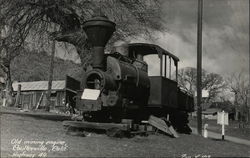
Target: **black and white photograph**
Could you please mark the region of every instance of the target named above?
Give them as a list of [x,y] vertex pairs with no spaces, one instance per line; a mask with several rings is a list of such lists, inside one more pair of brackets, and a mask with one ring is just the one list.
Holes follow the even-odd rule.
[[250,0],[244,0],[0,0],[0,157],[7,158],[11,157],[16,158],[107,157],[169,157],[192,158],[232,157],[250,157],[250,88],[249,13]]

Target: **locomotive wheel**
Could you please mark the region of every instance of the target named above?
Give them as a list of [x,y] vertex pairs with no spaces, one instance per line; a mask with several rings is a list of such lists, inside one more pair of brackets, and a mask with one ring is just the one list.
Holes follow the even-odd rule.
[[130,135],[129,131],[124,131],[118,128],[114,128],[116,127],[112,128],[111,128],[107,130],[106,131],[107,136],[112,137],[122,138],[125,137],[130,137]]
[[180,111],[177,111],[173,112],[170,116],[170,120],[174,127],[177,131],[178,132],[180,133],[191,134],[192,132],[191,128],[188,125],[188,114],[186,112]]
[[66,132],[67,135],[76,136],[86,137],[85,136],[85,134],[83,133],[84,132],[79,129],[74,127],[67,127]]
[[105,111],[98,111],[96,112],[92,112],[84,114],[83,113],[83,117],[85,121],[94,122],[110,122],[109,119],[109,113]]
[[113,107],[111,110],[111,115],[110,113],[112,120],[111,118],[111,122],[117,123],[121,123],[123,116],[123,111],[121,107]]

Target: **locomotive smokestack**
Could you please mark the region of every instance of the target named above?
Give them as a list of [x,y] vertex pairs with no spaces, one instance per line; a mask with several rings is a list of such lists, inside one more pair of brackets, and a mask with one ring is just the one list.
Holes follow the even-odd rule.
[[93,68],[105,69],[104,68],[104,49],[106,44],[112,35],[115,30],[115,23],[114,23],[107,18],[106,16],[102,15],[97,15],[99,16],[95,16],[91,19],[85,22],[84,21],[83,28],[86,33],[88,37],[89,42],[92,44],[92,57],[93,61],[92,64]]

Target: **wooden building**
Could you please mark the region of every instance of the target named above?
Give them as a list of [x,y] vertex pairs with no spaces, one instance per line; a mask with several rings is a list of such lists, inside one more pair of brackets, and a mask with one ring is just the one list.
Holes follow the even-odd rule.
[[[48,88],[48,81],[33,81],[31,82],[16,82],[12,84],[14,92],[17,93],[18,87],[18,85],[21,85],[21,93],[18,105],[23,108],[28,109],[35,109],[37,106],[40,99],[40,103],[39,108],[43,108],[45,106],[46,100],[46,92]],[[51,109],[60,108],[64,107],[67,103],[71,104],[73,107],[75,104],[74,97],[79,89],[80,87],[80,82],[68,76],[67,75],[66,80],[52,81],[51,94]]]

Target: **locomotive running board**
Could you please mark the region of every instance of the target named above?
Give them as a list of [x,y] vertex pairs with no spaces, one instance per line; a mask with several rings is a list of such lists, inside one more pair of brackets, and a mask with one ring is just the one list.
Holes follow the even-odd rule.
[[179,137],[177,133],[174,129],[170,123],[168,124],[162,119],[159,118],[152,115],[151,115],[148,121],[150,125],[151,125],[164,132],[173,137],[177,138]]
[[93,129],[98,129],[107,130],[113,128],[118,128],[118,129],[126,131],[130,129],[130,125],[129,124],[125,124],[111,123],[100,123],[94,122],[78,121],[63,121],[63,125],[66,126],[74,127],[78,128]]

